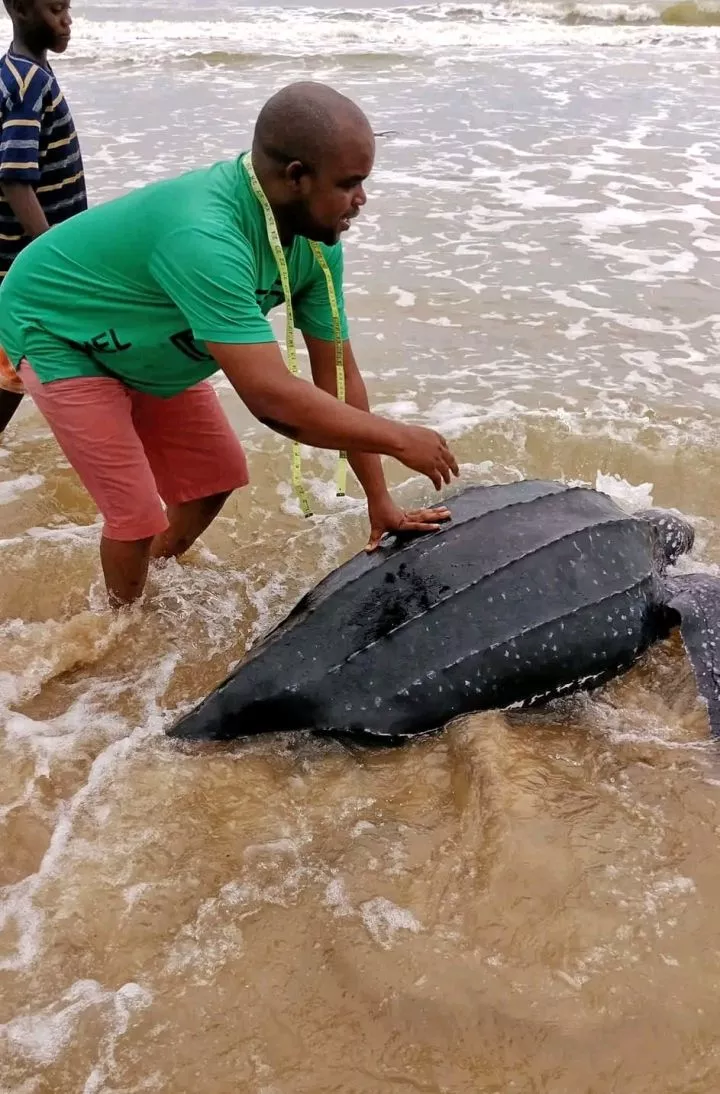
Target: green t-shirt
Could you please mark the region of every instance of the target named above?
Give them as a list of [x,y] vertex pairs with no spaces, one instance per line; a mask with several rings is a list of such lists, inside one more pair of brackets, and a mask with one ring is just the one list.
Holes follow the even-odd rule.
[[[162,396],[174,395],[216,372],[218,367],[206,350],[206,342],[254,344],[272,342],[275,337],[266,316],[271,308],[284,301],[277,266],[268,241],[263,211],[253,191],[240,158],[151,185],[77,215],[38,238],[18,256],[0,290],[0,343],[15,365],[26,356],[42,382],[84,375],[104,375],[107,370],[134,388]],[[286,252],[296,326],[303,332],[326,341],[334,338],[326,281],[306,239],[297,236]],[[344,339],[348,336],[342,289],[343,262],[341,244],[322,248],[335,284]]]

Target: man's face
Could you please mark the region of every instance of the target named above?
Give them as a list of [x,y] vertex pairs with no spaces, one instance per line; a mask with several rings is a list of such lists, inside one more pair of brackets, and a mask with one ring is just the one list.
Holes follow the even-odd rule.
[[336,244],[342,233],[347,230],[367,200],[363,184],[372,170],[375,150],[373,134],[369,130],[343,136],[341,145],[313,170],[302,175],[298,183],[298,200],[295,206],[295,233],[329,245]]
[[56,53],[63,53],[67,48],[70,38],[72,21],[70,13],[70,0],[16,0],[14,7],[14,14],[22,29],[26,41],[37,51],[51,50]]

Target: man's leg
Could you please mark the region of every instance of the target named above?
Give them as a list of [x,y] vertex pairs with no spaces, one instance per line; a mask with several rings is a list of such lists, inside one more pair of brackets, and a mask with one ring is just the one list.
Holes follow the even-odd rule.
[[61,448],[106,520],[100,550],[106,584],[111,603],[116,606],[129,603],[140,596],[144,588],[152,540],[167,529],[168,522],[149,463],[133,422],[131,393],[118,381],[109,377],[79,377],[42,384],[29,364],[23,361],[20,374],[26,389],[49,424]]
[[163,399],[141,393],[133,393],[133,420],[143,443],[161,495],[167,504],[168,529],[156,537],[151,552],[153,557],[175,557],[185,552],[211,523],[233,491],[247,484],[248,474],[245,456],[241,445],[225,414],[211,385],[203,382],[170,399]]
[[109,538],[104,534],[101,539],[100,551],[102,567],[109,599],[112,607],[119,607],[130,604],[141,596],[146,582],[151,547],[153,540],[151,536],[138,540],[125,541]]
[[169,522],[169,529],[154,538],[151,549],[151,557],[156,558],[167,558],[176,557],[184,553],[205,530],[218,514],[232,491],[226,491],[212,496],[167,506],[167,515]]

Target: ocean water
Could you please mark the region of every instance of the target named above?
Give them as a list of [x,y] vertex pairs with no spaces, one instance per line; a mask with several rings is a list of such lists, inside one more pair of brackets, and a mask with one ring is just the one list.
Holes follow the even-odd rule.
[[[162,732],[179,710],[208,691],[304,591],[365,543],[362,497],[334,498],[332,455],[307,454],[305,466],[319,516],[304,523],[290,491],[288,445],[256,424],[221,380],[220,396],[248,449],[252,480],[185,560],[155,569],[144,606],[118,618],[104,608],[97,552],[101,524],[34,407],[24,404],[0,445],[0,1090],[21,1094],[73,1094],[206,1091],[210,1094],[445,1094],[714,1094],[720,1086],[717,903],[718,760],[681,646],[672,638],[611,688],[528,715],[482,715],[407,749],[378,753],[282,734],[225,749],[180,751]],[[351,336],[376,409],[443,429],[458,453],[464,484],[538,475],[590,482],[633,509],[651,502],[683,509],[698,528],[692,567],[717,572],[720,559],[719,438],[720,7],[690,3],[244,4],[186,3],[82,4],[77,0],[73,43],[56,67],[81,132],[92,202],[245,149],[261,102],[292,78],[324,79],[358,100],[381,134],[367,207],[345,240]],[[428,485],[388,460],[387,475],[404,504],[430,500]]]

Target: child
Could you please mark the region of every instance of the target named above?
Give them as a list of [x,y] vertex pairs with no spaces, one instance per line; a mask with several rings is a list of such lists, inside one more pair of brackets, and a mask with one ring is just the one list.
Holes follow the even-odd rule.
[[[47,52],[64,53],[70,38],[70,0],[3,0],[14,27],[10,50],[0,61],[0,145],[0,286],[15,257],[28,243],[54,225],[87,208],[84,172],[80,149],[72,117],[47,58]],[[22,398],[22,385],[0,347],[0,435],[10,421]]]

